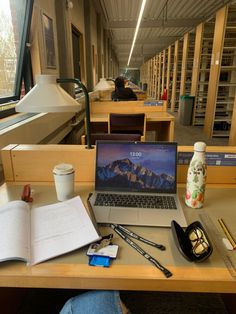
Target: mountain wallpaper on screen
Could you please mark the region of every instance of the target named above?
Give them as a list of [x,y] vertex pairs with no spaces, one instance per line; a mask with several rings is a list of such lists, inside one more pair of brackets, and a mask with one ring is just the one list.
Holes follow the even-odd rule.
[[175,182],[173,177],[166,174],[167,173],[156,174],[149,169],[144,167],[139,164],[134,164],[128,159],[124,159],[120,160],[117,160],[105,166],[97,168],[97,180],[98,186],[103,187],[116,187],[136,189],[150,189],[157,190],[168,189],[172,190],[175,186]]

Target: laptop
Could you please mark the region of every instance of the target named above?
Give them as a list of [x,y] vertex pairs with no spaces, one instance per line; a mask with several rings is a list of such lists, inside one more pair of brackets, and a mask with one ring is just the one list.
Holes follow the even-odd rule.
[[187,226],[186,220],[180,203],[176,193],[177,189],[177,143],[173,142],[141,142],[97,141],[96,146],[95,190],[90,199],[91,204],[97,223],[112,223],[128,225],[157,226],[170,227],[172,219],[176,221],[183,227]]

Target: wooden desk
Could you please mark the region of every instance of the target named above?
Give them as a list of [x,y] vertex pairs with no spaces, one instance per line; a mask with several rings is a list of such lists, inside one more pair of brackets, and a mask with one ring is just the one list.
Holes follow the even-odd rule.
[[[118,258],[112,264],[110,268],[91,267],[87,265],[86,249],[82,249],[66,255],[35,266],[29,267],[21,262],[14,262],[0,263],[0,286],[7,287],[73,288],[84,289],[112,289],[168,291],[211,292],[224,292],[234,293],[236,289],[236,280],[231,276],[216,250],[205,263],[197,264],[187,262],[179,253],[173,242],[169,228],[132,227],[133,231],[148,238],[166,245],[168,250],[161,252],[142,244],[140,245],[173,272],[173,276],[167,280],[162,273],[115,235],[114,241],[120,246]],[[52,170],[55,164],[62,162],[72,163],[75,168],[76,194],[80,195],[84,201],[89,192],[93,190],[95,168],[94,170],[96,148],[89,150],[84,146],[80,145],[9,145],[1,151],[5,178],[8,183],[0,187],[0,204],[19,198],[24,184],[29,183],[34,191],[34,206],[48,204],[56,202],[56,195],[53,183]],[[207,186],[204,210],[211,214],[215,220],[219,217],[225,218],[230,230],[235,233],[236,218],[231,216],[235,206],[236,166],[209,166],[207,170]],[[185,186],[187,165],[181,163],[178,167],[178,183],[180,187]],[[209,152],[221,152],[231,155],[236,153],[236,147],[213,147],[206,147]],[[197,214],[202,211],[187,208],[183,205],[188,223],[198,219]],[[194,147],[178,146],[179,152],[191,152]],[[106,234],[112,230],[101,227],[101,233]],[[185,189],[179,189],[179,196],[183,195]],[[214,190],[211,186],[217,186]]]
[[[173,272],[173,276],[167,280],[162,273],[130,247],[114,233],[114,242],[119,245],[119,255],[109,268],[95,267],[88,266],[88,259],[86,255],[86,248],[82,249],[34,266],[27,266],[21,262],[8,262],[0,263],[0,287],[26,287],[49,288],[106,289],[135,290],[205,292],[236,293],[236,280],[230,274],[216,251],[212,255],[208,260],[200,264],[188,262],[181,256],[174,244],[169,228],[132,227],[133,231],[157,242],[162,243],[167,247],[167,251],[160,251],[144,244],[140,245]],[[207,188],[205,209],[215,219],[224,212],[224,217],[230,219],[231,211],[235,206],[235,189],[215,189]],[[32,184],[34,201],[33,206],[37,206],[56,202],[56,193],[53,185],[50,183],[42,185]],[[0,187],[0,205],[10,200],[19,199],[23,185],[19,183],[8,183]],[[76,192],[85,200],[88,194],[93,188],[93,183],[80,183],[76,187]],[[189,223],[197,219],[197,215],[201,210],[188,209],[183,205]],[[110,233],[111,229],[101,227],[102,234]],[[236,217],[230,221],[230,228],[236,224]],[[179,196],[183,195],[184,189],[179,189]]]
[[[166,112],[146,112],[146,131],[154,131],[155,133],[155,140],[169,141],[173,141],[174,139],[174,116]],[[91,133],[102,132],[108,132],[108,113],[91,113],[90,121],[91,123]]]

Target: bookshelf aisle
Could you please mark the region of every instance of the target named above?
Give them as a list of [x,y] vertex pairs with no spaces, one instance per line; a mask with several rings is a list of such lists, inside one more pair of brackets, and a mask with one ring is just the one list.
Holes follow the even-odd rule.
[[211,62],[212,51],[212,47],[214,32],[215,18],[213,18],[203,24],[200,24],[198,31],[202,33],[197,35],[199,36],[196,37],[195,46],[197,45],[197,40],[201,39],[200,46],[200,52],[199,59],[194,58],[194,62],[197,63],[197,69],[198,74],[197,85],[196,87],[191,86],[192,95],[195,96],[194,114],[193,121],[193,125],[199,126],[203,126],[204,124],[205,115],[207,99],[208,91],[209,77]]
[[217,95],[216,100],[216,106],[214,122],[213,127],[212,136],[218,136],[228,137],[229,135],[232,117],[233,109],[236,87],[236,5],[231,5],[228,9],[228,14],[225,32],[223,48],[220,71],[219,78]]
[[176,112],[178,111],[179,103],[180,89],[181,75],[182,63],[183,43],[183,39],[182,39],[175,41],[174,56],[174,61],[172,89],[171,100],[171,110],[172,112]]
[[209,137],[230,137],[230,141],[231,145],[235,144],[235,135],[233,136],[230,132],[234,132],[235,126],[235,120],[232,120],[233,112],[235,105],[236,75],[236,21],[235,17],[236,13],[236,4],[231,4],[230,6],[226,6],[218,11],[216,15],[216,19],[214,37],[212,52],[212,58],[209,83],[211,87],[208,93],[206,113],[204,124],[204,133]]

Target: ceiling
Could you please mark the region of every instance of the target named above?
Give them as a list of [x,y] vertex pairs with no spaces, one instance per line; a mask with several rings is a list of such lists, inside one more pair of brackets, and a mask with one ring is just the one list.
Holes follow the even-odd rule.
[[[183,36],[187,32],[193,30],[199,23],[208,20],[219,8],[233,1],[214,0],[147,0],[132,56],[129,66],[129,68],[140,68],[144,61],[149,59]],[[112,45],[118,60],[120,68],[126,68],[129,55],[136,25],[142,0],[95,0],[96,6],[103,15],[103,17],[106,22],[105,28],[109,31],[112,39]]]

